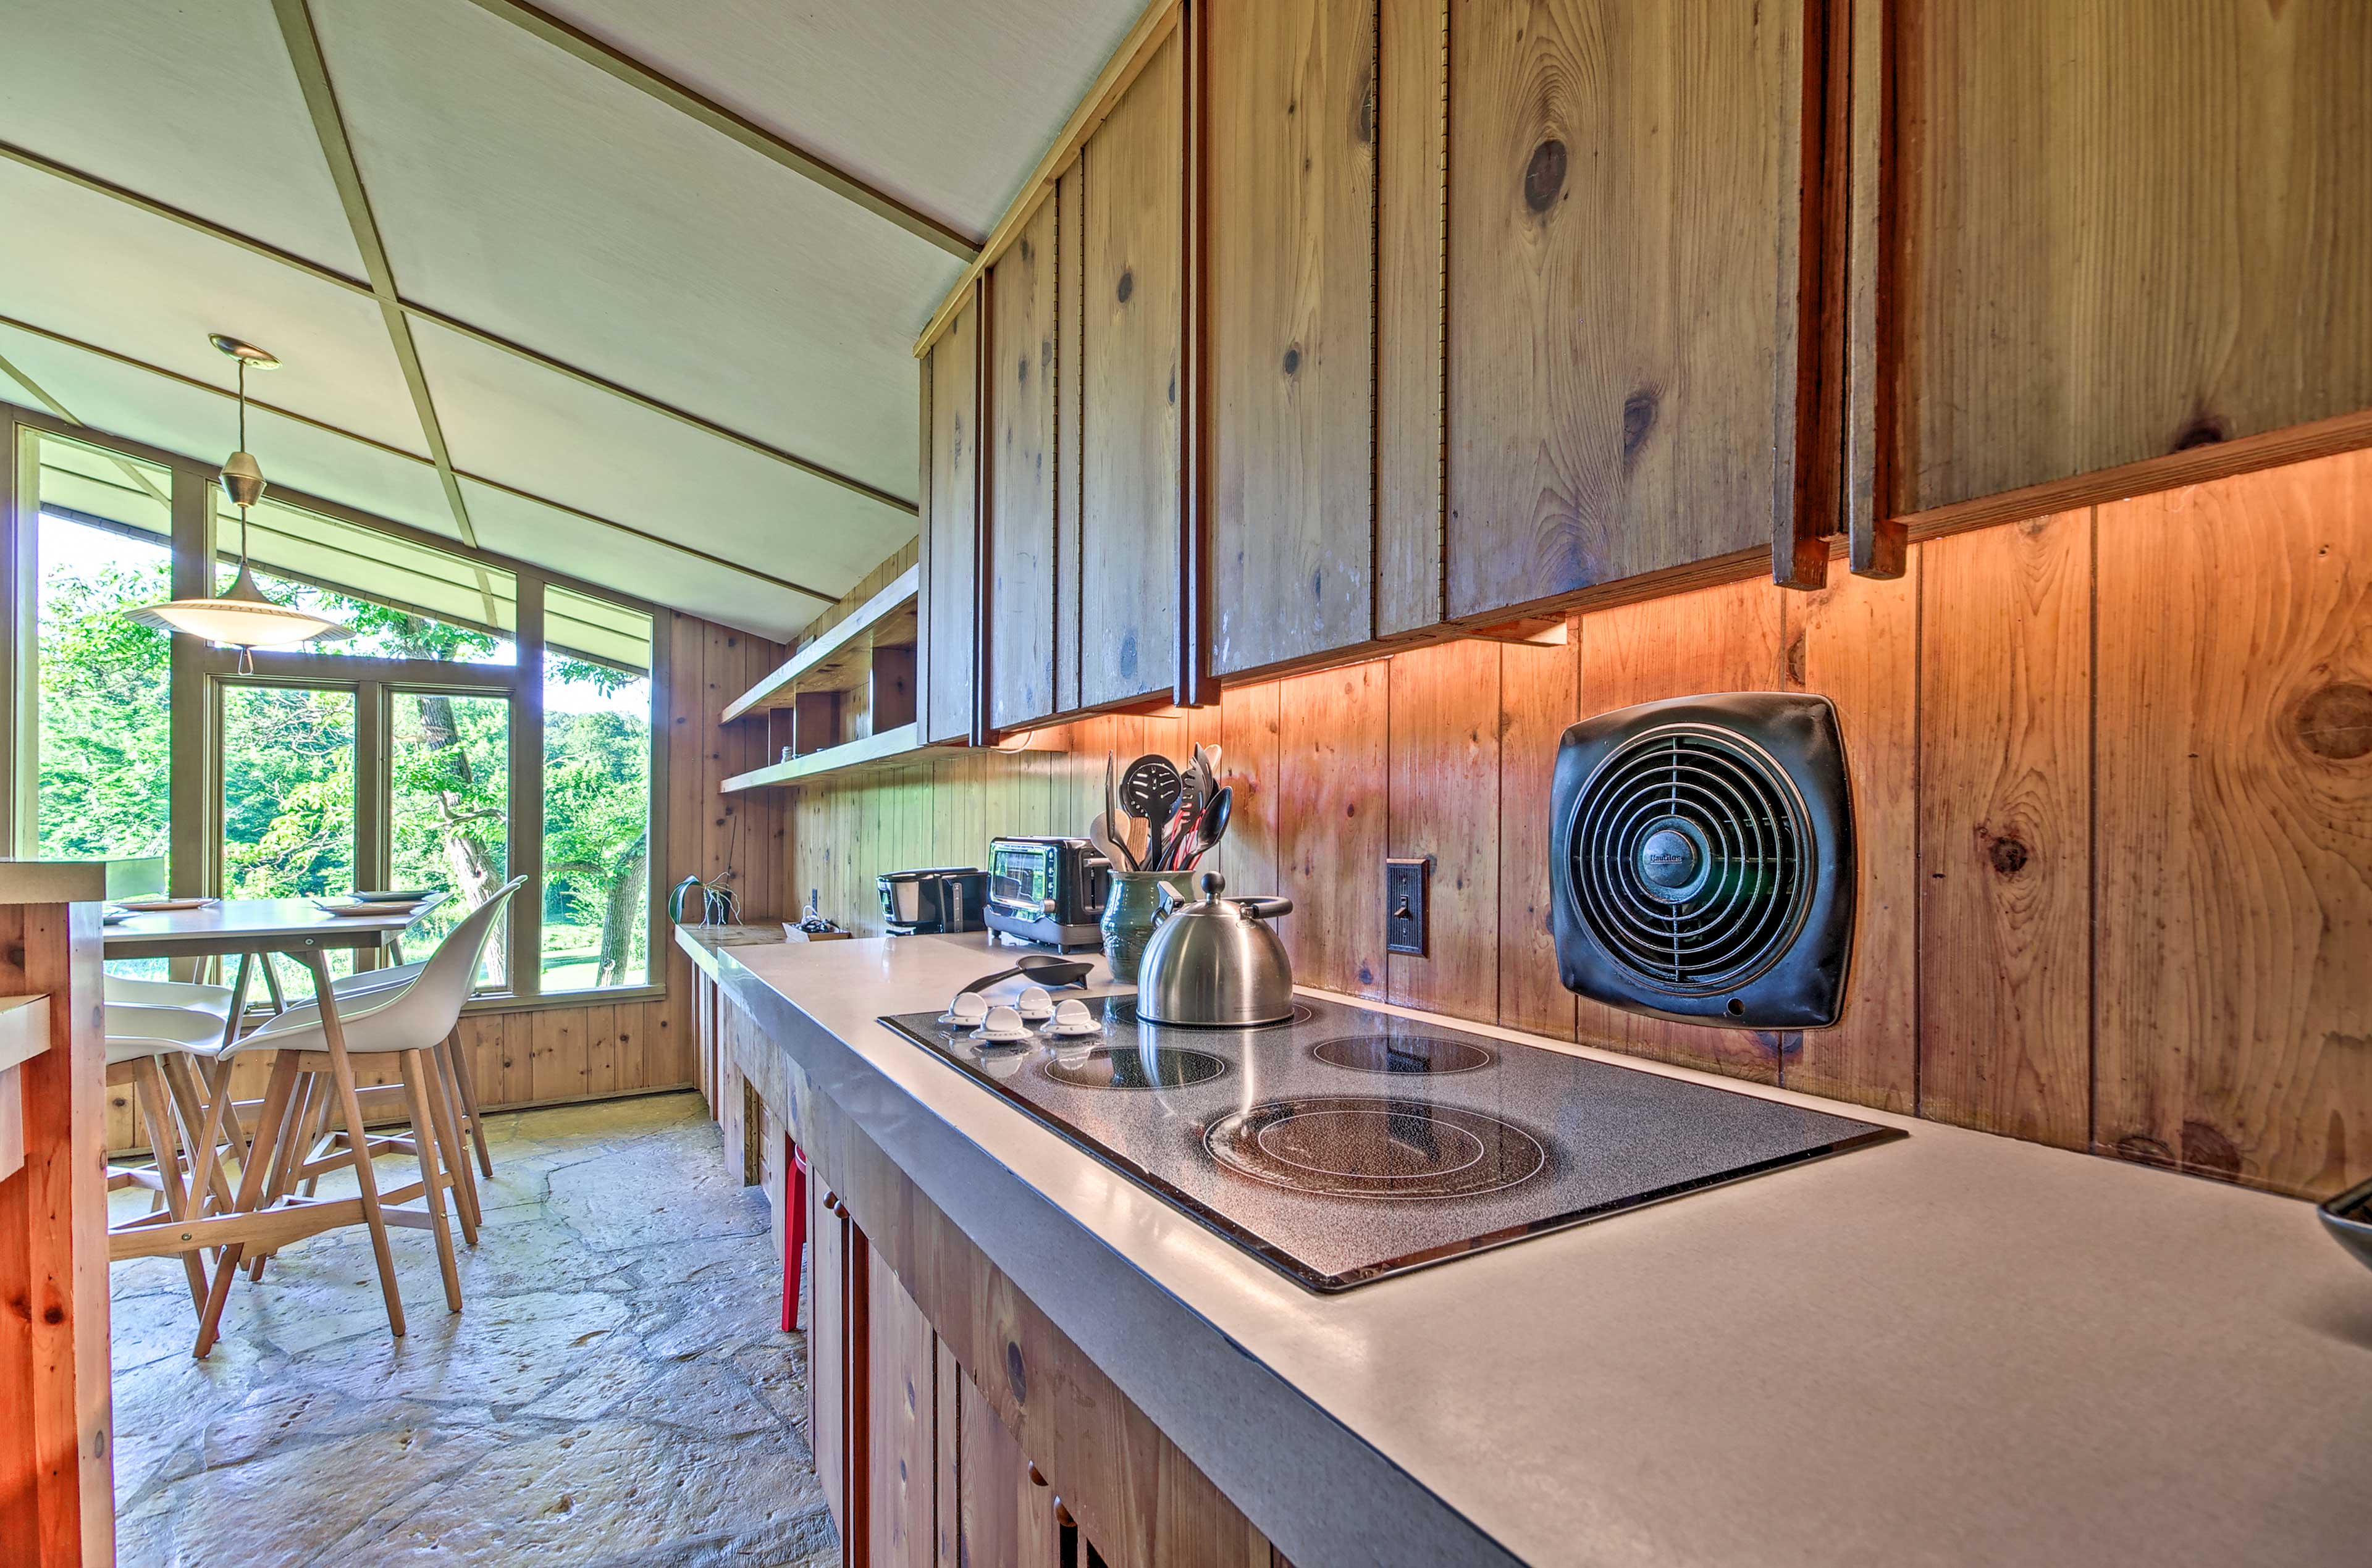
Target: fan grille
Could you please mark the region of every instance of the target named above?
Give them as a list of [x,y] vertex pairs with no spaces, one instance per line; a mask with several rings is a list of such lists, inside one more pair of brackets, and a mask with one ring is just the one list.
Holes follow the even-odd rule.
[[1653,987],[1699,996],[1741,986],[1774,963],[1799,929],[1810,897],[1805,867],[1813,851],[1808,816],[1792,784],[1760,749],[1739,738],[1696,726],[1666,726],[1638,736],[1605,760],[1581,790],[1576,807],[1569,873],[1582,922],[1611,958]]

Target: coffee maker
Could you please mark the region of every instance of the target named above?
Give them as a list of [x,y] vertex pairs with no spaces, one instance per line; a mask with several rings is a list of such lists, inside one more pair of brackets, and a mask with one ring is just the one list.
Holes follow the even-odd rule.
[[887,930],[894,935],[983,931],[986,875],[977,867],[906,869],[882,874],[877,879]]

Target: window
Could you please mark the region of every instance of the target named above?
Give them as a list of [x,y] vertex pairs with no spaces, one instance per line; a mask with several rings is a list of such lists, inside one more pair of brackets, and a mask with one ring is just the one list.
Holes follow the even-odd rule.
[[645,984],[648,975],[652,624],[648,616],[552,587],[545,594],[544,722],[544,871],[542,989],[546,993]]
[[[420,958],[522,866],[541,865],[541,890],[520,897],[495,933],[478,980],[481,993],[612,993],[653,984],[654,621],[649,610],[548,581],[539,570],[279,491],[249,511],[244,545],[259,587],[269,598],[318,609],[351,626],[351,636],[255,653],[247,671],[234,650],[130,624],[123,610],[172,598],[177,572],[229,586],[240,557],[240,522],[201,460],[151,461],[112,449],[108,438],[39,429],[14,413],[19,472],[38,473],[38,521],[0,516],[0,532],[31,555],[39,660],[26,660],[17,798],[32,807],[14,817],[18,853],[113,861],[110,887],[308,900],[378,889],[433,888],[450,896],[413,932],[404,957]],[[296,998],[312,989],[296,964],[277,964],[277,979]],[[355,956],[337,953],[331,972],[351,972]]]
[[170,598],[169,470],[46,436],[37,441],[40,511],[37,544],[38,706],[36,804],[32,854],[66,859],[142,859],[167,855],[169,831],[170,635],[124,621],[122,610]]

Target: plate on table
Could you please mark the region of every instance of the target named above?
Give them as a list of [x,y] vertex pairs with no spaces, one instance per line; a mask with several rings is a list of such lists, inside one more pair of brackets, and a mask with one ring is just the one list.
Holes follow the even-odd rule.
[[386,904],[415,904],[431,897],[435,890],[430,889],[417,889],[405,890],[356,890],[351,895],[352,899],[365,903]]
[[132,918],[132,912],[110,906],[102,908],[102,925],[107,926],[119,925]]
[[205,898],[143,898],[118,900],[119,909],[130,913],[148,913],[180,912],[207,907],[217,900]]
[[385,918],[411,912],[412,906],[380,901],[346,900],[337,901],[316,900],[313,906],[334,916]]

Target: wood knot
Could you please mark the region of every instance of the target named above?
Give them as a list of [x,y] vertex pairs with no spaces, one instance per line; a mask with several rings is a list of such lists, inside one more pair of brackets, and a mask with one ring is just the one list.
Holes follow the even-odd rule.
[[1119,277],[1116,287],[1116,296],[1118,301],[1124,304],[1131,298],[1134,291],[1134,283],[1133,271],[1123,271]]
[[45,1308],[42,1315],[43,1321],[46,1325],[54,1326],[64,1323],[66,1318],[65,1310],[59,1305],[53,1304]]
[[2223,442],[2227,436],[2222,421],[2214,415],[2202,415],[2188,424],[2176,437],[2172,450],[2182,451]]
[[1296,375],[1301,364],[1301,354],[1298,345],[1289,345],[1283,357],[1282,366],[1284,373],[1288,376]]
[[2240,1153],[2231,1138],[2219,1128],[2196,1121],[2185,1121],[2180,1134],[2181,1165],[2186,1169],[2228,1179],[2238,1178],[2241,1168]]
[[1985,852],[1989,862],[1995,872],[2004,877],[2014,877],[2025,869],[2031,858],[2031,851],[2025,842],[2013,835],[1986,835]]
[[1562,140],[1552,138],[1540,143],[1528,160],[1523,178],[1523,198],[1527,206],[1535,213],[1545,214],[1561,194],[1566,178],[1568,157],[1566,145]]
[[2160,1140],[2145,1134],[2134,1133],[2120,1138],[2114,1145],[2119,1156],[2143,1163],[2170,1167],[2176,1163],[2172,1149]]
[[2292,716],[2293,731],[2302,748],[2310,755],[2329,761],[2354,761],[2372,752],[2372,689],[2356,682],[2332,682],[2311,692],[2298,703]]
[[1029,374],[1030,366],[1029,357],[1024,355],[1017,361],[1017,375],[1019,382],[1026,385]]
[[1006,1348],[1006,1372],[1011,1390],[1017,1401],[1026,1403],[1027,1394],[1027,1376],[1022,1352],[1017,1342],[1009,1340]]
[[1626,398],[1622,406],[1622,460],[1626,473],[1630,470],[1656,424],[1659,404],[1658,392],[1653,389],[1641,389]]

